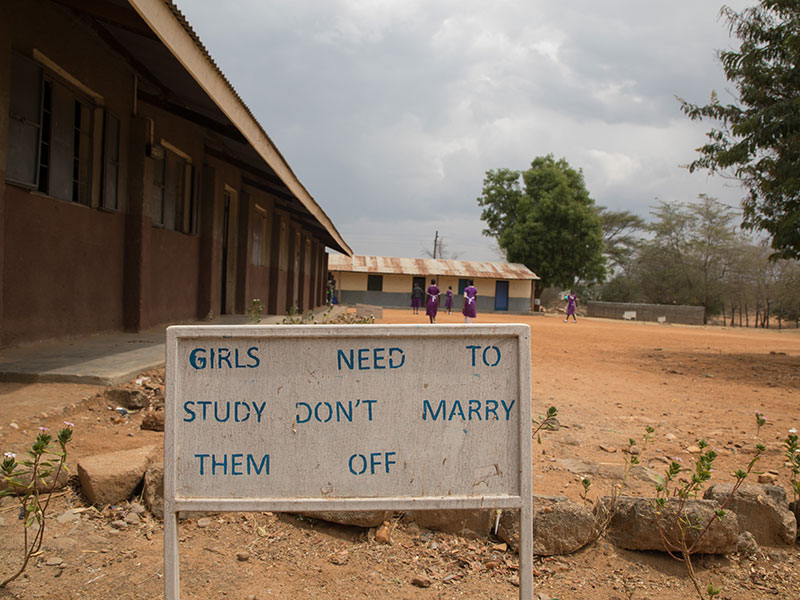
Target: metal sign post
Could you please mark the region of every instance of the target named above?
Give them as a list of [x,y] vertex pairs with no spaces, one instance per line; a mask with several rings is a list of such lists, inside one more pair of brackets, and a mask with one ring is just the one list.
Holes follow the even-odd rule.
[[165,599],[180,599],[177,517],[178,511],[269,511],[286,512],[500,508],[520,510],[520,599],[532,599],[532,527],[530,333],[528,325],[429,325],[347,326],[176,326],[167,329],[167,384],[166,391],[164,529]]

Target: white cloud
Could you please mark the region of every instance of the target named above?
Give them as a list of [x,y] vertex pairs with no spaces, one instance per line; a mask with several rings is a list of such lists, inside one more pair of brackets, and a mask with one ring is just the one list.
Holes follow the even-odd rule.
[[[703,143],[708,124],[690,122],[680,112],[676,94],[695,102],[706,102],[711,90],[727,88],[714,49],[732,45],[714,3],[676,0],[667,8],[639,0],[573,0],[564,4],[538,0],[510,0],[488,3],[478,0],[351,0],[311,1],[240,0],[234,9],[215,0],[177,0],[196,30],[303,182],[358,253],[419,255],[421,241],[437,230],[465,252],[463,258],[492,258],[491,241],[479,236],[483,225],[477,203],[485,170],[501,167],[524,169],[534,157],[551,153],[584,170],[588,190],[600,205],[646,214],[655,198],[688,200],[703,192],[735,204],[740,193],[722,181],[679,168],[694,158],[694,149]],[[734,9],[750,4],[750,0],[733,0]]]

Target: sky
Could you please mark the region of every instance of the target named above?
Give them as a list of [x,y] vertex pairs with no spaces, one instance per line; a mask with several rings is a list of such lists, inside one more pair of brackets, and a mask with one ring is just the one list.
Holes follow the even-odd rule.
[[[736,101],[733,88],[725,79],[716,51],[735,47],[716,0],[673,0],[669,4],[639,0],[335,0],[176,0],[204,44],[300,179],[356,254],[419,257],[432,250],[436,230],[450,256],[465,260],[503,260],[493,240],[483,235],[478,202],[487,169],[527,169],[534,157],[551,154],[582,170],[588,191],[597,204],[613,210],[627,210],[646,218],[656,202],[689,202],[703,193],[738,207],[742,189],[730,181],[681,168],[694,159],[712,123],[690,121],[681,111],[676,96],[704,105],[715,89],[724,103]],[[754,4],[754,0],[731,0],[727,4],[736,10]]]

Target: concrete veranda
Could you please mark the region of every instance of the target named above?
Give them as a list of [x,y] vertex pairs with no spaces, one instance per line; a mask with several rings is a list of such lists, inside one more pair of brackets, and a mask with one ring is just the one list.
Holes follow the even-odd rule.
[[[143,371],[164,366],[165,362],[165,325],[136,333],[118,332],[35,343],[0,350],[0,381],[24,383],[78,383],[102,386],[115,385],[131,379]],[[246,315],[223,315],[213,320],[179,324],[210,325],[239,325],[248,323]],[[261,324],[280,324],[284,316],[268,316],[261,319]],[[332,316],[345,311],[347,307],[337,306],[332,310]],[[326,311],[328,307],[321,307],[315,313],[320,314]]]

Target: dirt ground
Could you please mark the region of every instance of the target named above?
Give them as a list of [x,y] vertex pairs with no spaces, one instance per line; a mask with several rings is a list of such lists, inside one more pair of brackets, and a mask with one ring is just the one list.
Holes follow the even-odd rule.
[[[768,445],[758,470],[777,475],[777,483],[787,487],[789,475],[780,446],[790,427],[800,427],[800,333],[796,330],[747,330],[584,319],[567,324],[556,314],[523,317],[479,315],[477,322],[525,322],[532,327],[533,415],[542,415],[550,404],[558,408],[561,429],[542,435],[542,443],[534,445],[534,493],[562,494],[581,502],[580,465],[589,463],[596,472],[589,497],[607,494],[624,461],[621,450],[649,424],[657,431],[642,455],[643,473],[629,479],[629,493],[653,495],[647,473],[664,472],[666,461],[678,456],[689,466],[695,456],[688,449],[703,438],[719,451],[713,482],[731,482],[730,472],[747,464],[757,440]],[[475,540],[424,530],[397,517],[391,524],[391,545],[378,544],[371,532],[291,515],[228,513],[186,519],[180,526],[182,597],[248,599],[454,598],[517,599],[517,558],[495,539]],[[147,514],[123,530],[114,529],[110,522],[134,511],[135,505],[89,508],[73,486],[53,499],[45,546],[22,577],[0,592],[0,598],[119,599],[161,598],[163,594],[162,524]],[[94,386],[0,384],[0,451],[22,451],[41,425],[57,429],[64,419],[75,423],[74,443],[70,447],[70,467],[84,455],[162,442],[162,433],[140,430],[141,414],[117,420]],[[682,565],[662,554],[622,551],[603,539],[572,555],[534,560],[535,598],[673,600],[695,597]],[[725,599],[800,598],[800,548],[765,548],[756,561],[736,554],[725,557],[698,557],[700,581],[722,586]],[[0,502],[0,577],[17,567],[22,542],[16,506],[9,498]],[[427,319],[408,310],[386,310],[382,323],[422,323]],[[768,421],[756,438],[755,410],[764,413]],[[164,371],[147,373],[153,386],[160,384]],[[411,583],[415,577],[430,580],[431,586],[423,589]],[[461,315],[440,316],[439,322],[461,323]]]

